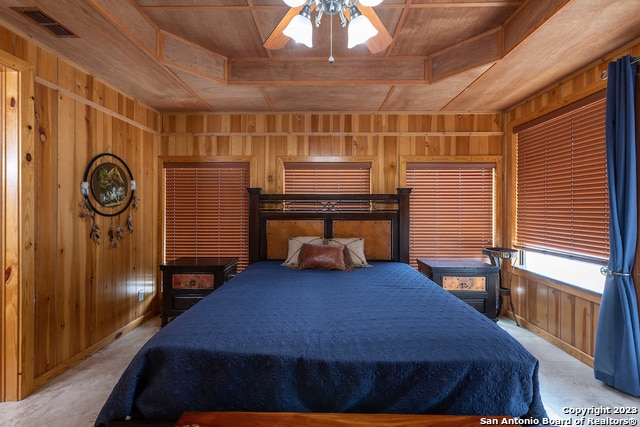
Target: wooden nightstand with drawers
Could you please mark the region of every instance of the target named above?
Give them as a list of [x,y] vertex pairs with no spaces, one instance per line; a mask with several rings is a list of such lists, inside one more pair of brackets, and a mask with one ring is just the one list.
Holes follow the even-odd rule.
[[417,258],[419,271],[441,286],[493,320],[497,321],[497,300],[499,267],[490,264],[478,259],[454,258]]
[[184,312],[223,284],[237,273],[237,258],[225,257],[201,257],[195,258],[185,257],[159,265],[162,272],[162,326],[166,325],[170,317],[174,317]]

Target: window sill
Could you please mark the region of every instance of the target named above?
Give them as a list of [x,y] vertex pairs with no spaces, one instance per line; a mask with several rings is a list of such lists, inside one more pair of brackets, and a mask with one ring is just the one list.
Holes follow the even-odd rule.
[[582,289],[601,295],[604,289],[605,277],[601,273],[602,264],[560,257],[550,254],[546,254],[530,251],[525,251],[522,258],[523,264],[516,266],[549,279],[571,286]]
[[593,302],[600,303],[602,295],[602,291],[577,285],[560,280],[532,269],[529,269],[525,266],[519,266],[517,265],[513,267],[512,271],[514,275],[531,281],[540,282],[555,289],[572,294]]

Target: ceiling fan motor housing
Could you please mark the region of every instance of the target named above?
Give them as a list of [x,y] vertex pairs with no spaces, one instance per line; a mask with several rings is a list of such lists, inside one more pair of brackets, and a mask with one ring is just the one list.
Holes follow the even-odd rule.
[[341,12],[344,8],[343,2],[340,0],[321,0],[320,7],[324,14],[333,15]]

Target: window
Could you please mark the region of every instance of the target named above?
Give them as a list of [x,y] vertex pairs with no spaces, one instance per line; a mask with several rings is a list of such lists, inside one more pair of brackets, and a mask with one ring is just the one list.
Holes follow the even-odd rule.
[[[371,162],[284,162],[284,194],[370,194]],[[292,209],[322,209],[322,207],[313,202],[303,203],[298,202],[295,207],[288,206]],[[360,202],[347,205],[343,203],[337,207],[342,210],[370,208],[368,204],[364,205]]]
[[492,246],[494,222],[493,214],[494,204],[495,163],[419,163],[407,163],[406,180],[407,186],[412,188],[410,199],[410,263],[415,264],[416,257],[457,257],[480,258],[484,247]]
[[185,257],[201,257],[212,256],[239,257],[238,268],[240,271],[248,265],[248,198],[246,189],[249,185],[249,163],[192,162],[182,163],[168,163],[164,163],[164,246],[164,261]]
[[370,192],[370,178],[371,162],[284,162],[284,172],[285,194],[331,194],[335,193],[344,194],[366,194]]
[[[592,265],[595,272],[607,261],[609,250],[609,218],[605,139],[605,102],[604,93],[600,92],[564,109],[514,129],[517,139],[517,159],[516,246],[526,252],[523,258],[527,268],[563,281],[582,286],[585,279],[561,278],[560,273],[577,272],[585,268],[585,263]],[[603,282],[602,277],[597,273],[589,275],[597,282]],[[569,259],[583,263],[568,262]]]

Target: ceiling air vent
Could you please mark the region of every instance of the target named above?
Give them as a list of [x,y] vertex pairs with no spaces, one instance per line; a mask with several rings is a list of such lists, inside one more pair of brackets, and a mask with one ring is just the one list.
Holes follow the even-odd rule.
[[57,37],[77,37],[74,33],[66,28],[58,22],[43,12],[37,7],[12,7],[11,9],[28,18],[43,28],[46,29]]

